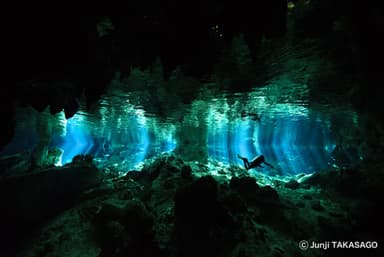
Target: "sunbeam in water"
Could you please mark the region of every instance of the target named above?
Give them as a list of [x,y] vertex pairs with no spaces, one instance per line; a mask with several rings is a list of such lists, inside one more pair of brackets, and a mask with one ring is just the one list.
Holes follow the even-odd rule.
[[[332,154],[335,144],[330,125],[329,117],[322,115],[318,112],[308,110],[304,102],[275,104],[261,95],[260,91],[258,95],[250,97],[250,100],[244,100],[243,95],[237,100],[232,100],[232,106],[228,105],[229,100],[224,97],[211,102],[207,117],[208,129],[207,133],[208,141],[208,154],[211,159],[230,165],[244,166],[243,161],[237,157],[237,153],[251,160],[259,155],[264,155],[266,161],[272,164],[274,168],[264,166],[253,169],[267,174],[290,175],[301,173],[311,173],[328,168],[333,163]],[[251,110],[257,110],[261,115],[253,111],[244,111],[244,109]]]
[[290,175],[300,173],[310,173],[327,168],[331,165],[332,160],[331,155],[334,145],[330,132],[325,123],[306,118],[291,119],[285,118],[279,118],[268,122],[243,121],[239,120],[229,125],[216,126],[210,127],[208,134],[208,147],[210,157],[227,164],[234,164],[243,166],[243,161],[238,158],[237,154],[246,157],[250,160],[259,155],[264,155],[267,161],[273,164],[274,169],[268,168],[257,168],[258,171],[264,171],[268,173],[277,173],[281,175]]

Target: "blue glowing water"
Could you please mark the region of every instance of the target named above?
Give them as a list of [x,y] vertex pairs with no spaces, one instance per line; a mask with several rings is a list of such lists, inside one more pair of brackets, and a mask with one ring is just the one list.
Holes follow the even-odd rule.
[[[272,163],[274,169],[268,167],[252,169],[269,174],[291,175],[301,173],[310,173],[325,169],[333,165],[333,152],[336,143],[331,130],[332,120],[340,116],[347,116],[342,113],[337,113],[309,110],[306,102],[298,98],[288,103],[285,98],[280,96],[281,90],[266,87],[253,93],[241,95],[226,95],[201,101],[192,108],[181,110],[184,121],[189,118],[192,125],[197,121],[206,121],[203,125],[206,129],[206,139],[200,142],[206,146],[209,159],[232,165],[243,167],[243,162],[236,156],[239,154],[251,160],[258,155],[264,155],[267,162]],[[125,172],[136,168],[144,161],[161,153],[173,151],[177,146],[176,131],[184,128],[178,124],[180,119],[173,119],[174,123],[161,121],[154,115],[149,115],[140,107],[130,104],[126,95],[120,95],[103,99],[97,110],[90,114],[83,109],[67,121],[62,122],[65,132],[56,134],[51,118],[47,118],[47,128],[52,130],[50,146],[63,149],[62,164],[68,163],[78,154],[89,154],[94,156],[97,165],[104,167],[113,166]],[[2,150],[0,156],[7,155],[26,150],[32,150],[39,140],[37,131],[42,128],[35,124],[42,116],[36,113],[30,112],[20,116],[13,141]],[[284,95],[305,96],[306,88],[296,88],[294,93],[287,93]],[[243,115],[242,110],[246,110],[247,115]],[[272,95],[272,91],[278,95]]]
[[138,164],[142,162],[155,147],[157,153],[164,151],[172,151],[175,145],[173,141],[167,141],[167,137],[163,139],[159,146],[155,144],[155,136],[151,143],[150,135],[148,128],[139,123],[138,117],[132,116],[127,117],[125,121],[129,122],[129,126],[118,129],[111,125],[104,126],[100,123],[90,123],[83,119],[81,115],[77,114],[67,121],[66,132],[65,136],[55,136],[52,141],[51,146],[59,147],[64,150],[62,161],[63,165],[70,162],[74,156],[81,154],[86,155],[90,155],[99,160],[102,164],[118,166],[125,169],[132,169]]
[[334,147],[334,143],[329,129],[327,125],[324,121],[302,117],[279,117],[271,121],[255,121],[250,119],[240,120],[232,124],[209,129],[208,140],[208,149],[210,157],[226,164],[232,164],[243,166],[243,161],[238,158],[237,154],[246,157],[251,161],[255,157],[259,155],[264,155],[267,162],[271,163],[275,167],[272,169],[264,165],[264,168],[256,168],[255,170],[267,173],[284,175],[302,173],[310,173],[327,168],[332,165],[332,157],[331,153]]
[[89,130],[81,124],[77,123],[72,119],[67,120],[66,132],[66,136],[55,136],[51,142],[51,146],[59,147],[64,150],[62,158],[62,164],[65,164],[71,161],[73,157],[79,154],[89,154],[91,150],[95,143],[94,140],[90,134]]

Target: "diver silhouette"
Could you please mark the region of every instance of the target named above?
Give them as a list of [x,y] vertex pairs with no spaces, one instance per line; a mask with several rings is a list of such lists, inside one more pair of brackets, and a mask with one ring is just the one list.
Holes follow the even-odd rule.
[[273,166],[265,161],[265,157],[262,155],[255,157],[250,163],[247,158],[243,157],[238,154],[237,153],[237,157],[242,160],[243,160],[245,168],[248,170],[253,168],[260,167],[264,167],[261,164],[263,163],[271,168],[275,168]]

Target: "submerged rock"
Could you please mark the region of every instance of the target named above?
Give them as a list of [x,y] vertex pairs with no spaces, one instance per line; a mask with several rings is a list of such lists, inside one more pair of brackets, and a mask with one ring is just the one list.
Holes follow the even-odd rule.
[[192,178],[192,170],[190,166],[188,165],[184,165],[181,170],[181,177],[185,179],[189,179]]
[[313,202],[311,206],[312,208],[313,209],[320,212],[323,211],[324,211],[324,207],[321,205],[320,201],[316,201],[314,202]]
[[238,192],[243,196],[245,197],[250,196],[256,193],[259,188],[258,184],[256,183],[256,179],[252,177],[245,176],[243,177],[233,177],[230,182],[230,188]]
[[94,219],[95,233],[95,239],[101,247],[101,256],[112,256],[121,257],[129,255],[136,256],[161,256],[163,255],[154,239],[153,222],[153,217],[142,202],[138,200],[131,200],[127,201],[108,201],[103,204],[100,211]]
[[21,176],[13,177],[3,180],[0,184],[0,200],[2,203],[2,218],[0,222],[0,233],[5,242],[17,242],[20,233],[27,234],[33,228],[45,222],[50,218],[67,209],[73,206],[76,201],[79,200],[81,193],[87,189],[97,186],[102,180],[101,174],[96,167],[63,167],[61,168],[52,168],[35,173]]
[[0,158],[0,178],[4,177],[15,176],[25,173],[26,171],[30,169],[31,165],[30,159],[31,155],[32,154],[28,151],[25,151],[9,156],[4,156]]
[[238,193],[245,200],[249,203],[261,204],[274,205],[279,205],[279,197],[276,190],[269,186],[260,187],[256,182],[256,179],[252,177],[233,177],[230,182],[231,189]]
[[295,190],[295,189],[299,188],[300,184],[295,180],[291,180],[285,184],[285,187]]
[[216,256],[218,251],[229,251],[235,240],[234,235],[234,222],[218,199],[218,185],[212,176],[205,176],[178,190],[175,196],[175,235],[179,254],[183,256]]
[[[318,238],[363,239],[367,232],[373,230],[372,223],[379,219],[380,212],[373,213],[376,206],[374,201],[368,202],[356,201],[357,205],[347,205],[336,192],[318,182],[326,182],[325,177],[315,179],[308,190],[301,186],[294,190],[287,188],[285,182],[270,184],[275,186],[261,186],[254,177],[247,176],[233,177],[230,181],[216,175],[211,176],[207,170],[198,170],[205,165],[193,165],[182,160],[176,156],[163,156],[158,160],[151,160],[142,171],[133,171],[122,177],[101,177],[104,183],[85,191],[80,188],[93,181],[91,174],[89,180],[79,174],[76,180],[74,172],[83,173],[92,167],[71,165],[50,171],[59,174],[58,181],[54,180],[52,190],[64,188],[56,185],[60,182],[65,184],[72,200],[76,201],[76,206],[65,203],[65,198],[58,198],[59,192],[51,194],[59,203],[49,203],[52,208],[62,204],[75,207],[71,209],[60,209],[51,215],[58,214],[55,219],[54,226],[44,226],[43,230],[49,232],[42,238],[30,240],[36,247],[30,257],[47,256],[67,256],[68,247],[101,256],[182,256],[186,257],[205,256],[229,257],[236,256],[298,256],[303,253],[297,248],[297,238]],[[11,219],[9,214],[5,220],[14,222],[6,228],[2,223],[2,236],[16,236],[12,229],[19,233],[29,230],[26,223],[14,224],[28,215],[24,214]],[[32,198],[33,203],[22,207],[21,212],[29,211],[36,217],[37,212],[44,214],[44,209],[38,206],[39,202]],[[379,198],[379,186],[364,189],[363,185],[357,184],[364,196]],[[68,171],[75,185],[68,185],[60,172]],[[81,235],[82,248],[78,246],[71,234]],[[36,182],[41,188],[41,183],[28,178],[28,183]],[[26,198],[26,192],[18,194]],[[36,220],[28,220],[38,226]],[[38,179],[43,181],[47,174]],[[372,181],[370,185],[381,184]],[[183,172],[191,175],[183,177]],[[376,235],[380,239],[379,228]],[[30,193],[35,197],[40,194]],[[364,212],[367,208],[371,213]],[[31,177],[39,174],[30,174]],[[79,198],[77,192],[81,192]]]

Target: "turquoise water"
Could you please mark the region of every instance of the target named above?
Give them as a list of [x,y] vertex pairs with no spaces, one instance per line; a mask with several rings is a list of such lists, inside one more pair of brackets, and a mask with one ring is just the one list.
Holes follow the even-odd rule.
[[[332,152],[336,145],[333,121],[343,118],[342,126],[354,126],[356,122],[355,114],[346,106],[342,108],[323,105],[315,105],[310,103],[308,95],[309,89],[304,85],[281,85],[272,84],[255,88],[250,92],[243,93],[223,92],[215,92],[209,89],[204,89],[191,104],[184,104],[172,109],[166,106],[157,108],[168,108],[168,118],[159,118],[156,112],[146,111],[137,99],[138,95],[121,90],[117,93],[104,95],[97,105],[87,112],[83,106],[74,117],[66,121],[61,113],[52,118],[47,114],[40,114],[30,109],[19,110],[16,133],[12,142],[3,150],[2,156],[24,150],[30,150],[36,145],[44,130],[43,136],[50,136],[50,146],[55,146],[64,150],[61,165],[68,163],[78,154],[92,154],[97,164],[102,167],[114,166],[124,172],[137,168],[147,159],[165,152],[171,152],[177,148],[179,139],[179,130],[184,129],[184,124],[201,128],[205,135],[198,135],[201,148],[205,149],[209,160],[217,161],[224,164],[242,166],[242,161],[237,158],[237,153],[250,159],[262,154],[275,168],[257,168],[260,172],[285,175],[314,172],[332,167],[335,162]],[[191,152],[198,150],[190,148]],[[155,103],[152,109],[156,110]]]

